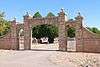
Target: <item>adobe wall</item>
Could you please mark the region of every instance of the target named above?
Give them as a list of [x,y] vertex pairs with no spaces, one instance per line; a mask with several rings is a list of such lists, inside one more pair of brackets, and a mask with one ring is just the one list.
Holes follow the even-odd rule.
[[30,19],[30,21],[28,22],[32,23],[30,24],[34,26],[41,25],[45,24],[58,26],[58,17],[45,17],[41,18],[34,18]]
[[0,49],[11,49],[11,34],[9,33],[4,36],[0,37]]
[[76,41],[76,51],[79,52],[100,52],[100,35],[98,35],[90,31],[84,27],[83,26],[83,17],[79,14],[76,18],[75,16],[75,20],[70,20],[66,22],[66,32],[68,28],[72,27],[76,29],[75,35]]
[[87,29],[83,27],[82,26],[81,33],[82,31],[82,36],[78,38],[77,36],[76,41],[76,51],[81,52],[100,52],[100,36],[97,35],[93,33]]
[[86,52],[100,52],[100,36],[93,33],[85,28],[83,28],[83,43],[84,47],[83,45],[84,49],[82,49]]
[[1,37],[0,38],[0,49],[8,49],[6,50],[10,49],[14,49],[12,50],[18,49],[18,43],[16,29],[17,29],[16,26],[16,21],[15,20],[11,22],[11,30],[9,30],[9,32],[5,35]]

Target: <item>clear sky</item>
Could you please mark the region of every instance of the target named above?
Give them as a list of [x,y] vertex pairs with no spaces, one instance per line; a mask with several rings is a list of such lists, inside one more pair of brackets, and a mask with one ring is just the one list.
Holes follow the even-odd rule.
[[82,15],[84,18],[84,23],[88,25],[87,26],[97,27],[100,28],[100,0],[0,0],[0,11],[4,11],[6,15],[6,19],[11,20],[14,18],[12,17],[16,17],[17,21],[18,21],[22,22],[23,20],[23,15],[25,15],[25,12],[29,12],[32,16],[36,11],[39,11],[42,15],[43,16],[47,16],[45,15],[49,12],[53,12],[56,16],[58,12],[59,14],[60,9],[63,8],[64,8],[66,13],[70,19],[75,17],[76,16],[78,11],[80,11]]

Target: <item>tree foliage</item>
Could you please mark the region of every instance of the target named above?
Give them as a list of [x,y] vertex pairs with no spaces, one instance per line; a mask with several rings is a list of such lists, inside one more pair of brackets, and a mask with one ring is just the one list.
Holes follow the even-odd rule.
[[54,38],[57,37],[58,37],[58,28],[54,26],[50,25],[39,25],[35,27],[33,27],[32,32],[32,37],[37,37],[35,38],[39,39],[43,37],[48,37],[49,38],[49,42],[52,43]]
[[91,28],[89,27],[86,28],[88,29],[94,33],[99,34],[100,34],[100,30],[98,28],[94,27]]
[[43,16],[38,12],[36,12],[33,17],[34,18],[41,18]]
[[10,23],[6,20],[4,18],[4,12],[0,12],[0,36],[1,36],[7,33],[10,28]]
[[47,17],[56,16],[51,12],[50,11],[47,15]]
[[75,37],[75,29],[73,28],[69,28],[67,31],[67,36],[71,38]]

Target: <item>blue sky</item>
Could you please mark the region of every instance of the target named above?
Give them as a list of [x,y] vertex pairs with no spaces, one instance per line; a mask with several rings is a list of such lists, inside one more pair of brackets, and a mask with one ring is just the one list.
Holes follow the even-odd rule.
[[77,14],[77,13],[79,10],[84,18],[84,23],[88,25],[87,26],[93,27],[97,27],[100,28],[100,0],[0,0],[0,11],[4,11],[6,15],[6,19],[11,20],[14,18],[12,17],[16,17],[17,21],[18,21],[22,22],[23,20],[23,15],[25,15],[25,12],[29,12],[32,16],[35,12],[39,11],[42,15],[43,16],[47,16],[45,15],[49,12],[53,12],[56,16],[58,12],[59,14],[60,9],[63,8],[64,8],[66,13],[68,16],[68,18],[74,18]]

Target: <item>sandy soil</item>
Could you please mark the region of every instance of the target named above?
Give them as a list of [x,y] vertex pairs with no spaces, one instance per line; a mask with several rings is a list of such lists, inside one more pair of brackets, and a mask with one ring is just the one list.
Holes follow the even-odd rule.
[[[56,51],[58,46],[56,44],[56,46],[51,44],[51,47],[49,44],[49,47],[44,45],[33,46],[33,50],[26,50],[21,51],[5,50],[0,50],[0,67],[85,67],[86,65],[90,65],[90,67],[100,67],[99,64],[100,66],[100,54],[94,53],[82,53],[68,52],[64,52]],[[34,50],[35,49],[41,49],[39,50]]]

